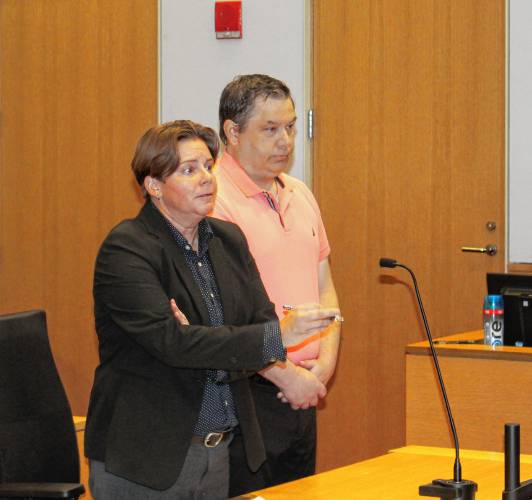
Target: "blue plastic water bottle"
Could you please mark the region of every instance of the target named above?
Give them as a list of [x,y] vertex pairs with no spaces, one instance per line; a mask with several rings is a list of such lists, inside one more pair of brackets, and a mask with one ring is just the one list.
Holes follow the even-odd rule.
[[483,312],[484,332],[484,343],[493,347],[503,345],[504,333],[504,307],[502,295],[487,295],[484,300]]

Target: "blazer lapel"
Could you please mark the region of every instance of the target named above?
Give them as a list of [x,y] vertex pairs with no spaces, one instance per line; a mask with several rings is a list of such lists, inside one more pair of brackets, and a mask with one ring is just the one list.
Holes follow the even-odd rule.
[[209,314],[206,306],[205,301],[188,265],[184,256],[177,246],[168,230],[168,238],[162,238],[162,243],[168,253],[171,257],[173,262],[175,271],[181,279],[184,286],[192,298],[192,302],[201,320],[201,324],[208,325],[210,324]]
[[163,247],[172,260],[175,271],[178,276],[191,297],[191,301],[196,310],[202,324],[206,325],[210,324],[209,314],[200,290],[194,279],[183,254],[178,247],[162,215],[149,201],[144,206],[138,217],[146,223],[147,231],[159,239]]

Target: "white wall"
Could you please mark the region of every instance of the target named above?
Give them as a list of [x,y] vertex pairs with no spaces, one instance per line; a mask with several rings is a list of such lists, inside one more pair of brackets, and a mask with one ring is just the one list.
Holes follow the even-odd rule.
[[290,88],[295,101],[298,120],[298,132],[294,160],[291,170],[291,174],[309,182],[309,177],[304,166],[304,154],[307,149],[305,97],[305,55],[310,53],[305,50],[306,0],[242,0],[243,39],[217,40],[214,31],[214,0],[160,0],[160,118],[162,122],[174,119],[192,119],[218,130],[218,105],[220,93],[227,83],[237,74],[264,73],[283,80]]
[[508,62],[509,79],[508,126],[508,219],[509,223],[508,238],[508,261],[515,263],[532,263],[532,0],[509,0],[509,39]]

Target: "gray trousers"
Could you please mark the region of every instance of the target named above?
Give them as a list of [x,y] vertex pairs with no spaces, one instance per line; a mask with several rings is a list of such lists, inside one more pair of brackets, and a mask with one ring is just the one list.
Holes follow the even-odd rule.
[[186,455],[184,464],[176,482],[169,489],[161,491],[149,488],[117,476],[106,471],[104,463],[93,460],[89,461],[90,469],[89,484],[94,500],[224,500],[228,499],[229,475],[229,454],[228,447],[232,439],[228,439],[214,448],[207,448],[202,444],[192,443]]

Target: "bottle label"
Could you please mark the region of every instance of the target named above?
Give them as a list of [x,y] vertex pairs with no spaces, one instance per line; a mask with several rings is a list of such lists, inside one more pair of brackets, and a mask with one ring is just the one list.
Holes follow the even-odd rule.
[[485,309],[487,308],[483,309],[483,314],[488,315],[497,315],[501,316],[504,314],[504,310],[502,309]]
[[485,343],[492,346],[499,346],[503,345],[503,337],[504,323],[502,318],[493,318],[485,321]]

